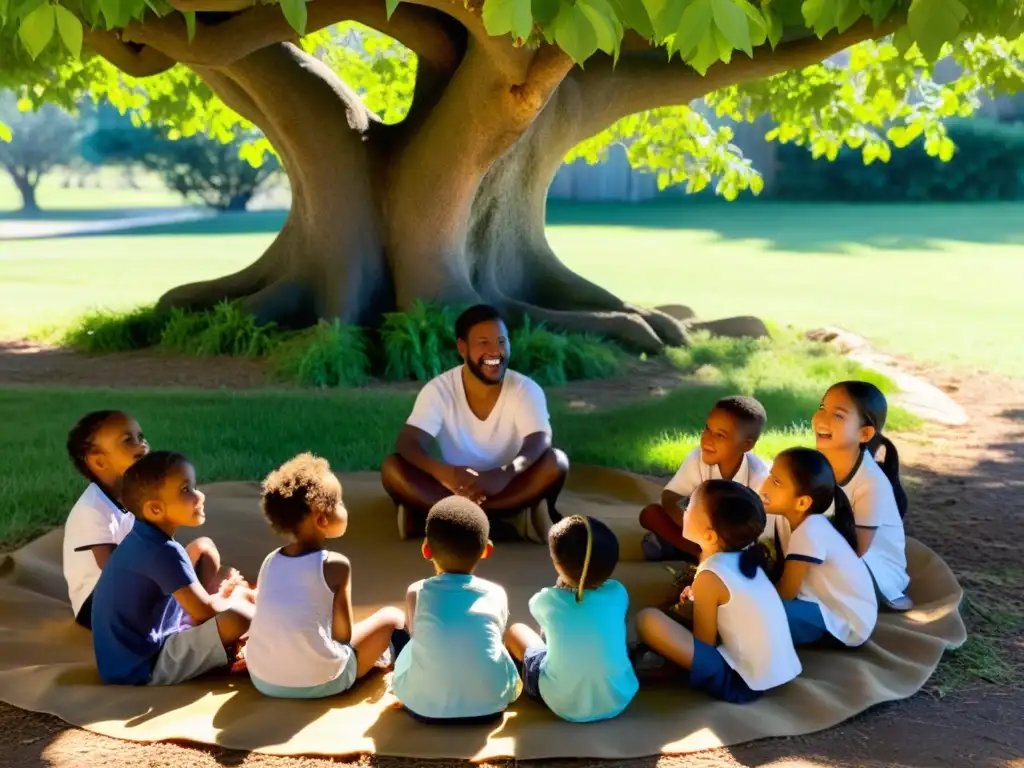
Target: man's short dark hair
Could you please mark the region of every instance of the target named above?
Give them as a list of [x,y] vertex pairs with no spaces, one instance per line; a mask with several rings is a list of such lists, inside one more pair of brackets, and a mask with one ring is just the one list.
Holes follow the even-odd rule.
[[432,557],[444,571],[467,572],[475,566],[487,547],[489,536],[489,522],[487,516],[478,504],[462,496],[452,495],[441,500],[431,508],[426,521],[426,542],[430,548]]
[[503,321],[501,314],[495,307],[485,304],[479,304],[470,307],[461,313],[455,321],[455,331],[456,339],[466,341],[472,328],[478,324],[491,321]]
[[123,476],[121,492],[123,506],[137,518],[142,518],[145,502],[159,499],[161,489],[171,472],[189,465],[189,460],[183,454],[171,451],[155,451],[146,455],[130,466]]
[[269,474],[262,484],[261,507],[273,529],[282,534],[293,534],[311,511],[326,511],[337,506],[341,501],[337,486],[324,482],[332,474],[327,460],[307,452],[296,456]]
[[767,414],[762,404],[755,398],[747,396],[729,396],[721,399],[715,404],[714,409],[723,411],[733,416],[742,427],[749,439],[758,440],[767,422]]
[[549,546],[552,559],[562,572],[574,582],[571,586],[578,586],[583,570],[588,539],[587,526],[589,522],[591,544],[591,555],[584,585],[584,589],[595,589],[612,576],[619,559],[619,542],[613,531],[603,522],[590,516],[586,521],[579,515],[565,518],[553,527],[549,536]]

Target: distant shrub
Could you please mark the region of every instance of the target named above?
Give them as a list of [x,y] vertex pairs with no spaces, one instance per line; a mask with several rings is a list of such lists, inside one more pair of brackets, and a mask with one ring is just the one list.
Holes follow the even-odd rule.
[[272,365],[275,374],[279,379],[310,387],[342,387],[363,385],[369,380],[370,362],[365,331],[357,326],[343,324],[336,320],[331,322],[322,321],[312,328],[284,340],[272,354]]
[[510,330],[511,358],[515,369],[529,376],[543,386],[561,386],[573,380],[604,378],[616,375],[622,370],[622,355],[614,345],[595,336],[585,334],[565,333],[550,330],[542,324],[532,325],[527,317],[522,326]]
[[201,356],[225,355],[253,357],[264,356],[271,352],[279,340],[272,324],[259,325],[253,316],[241,311],[236,305],[223,300],[210,310],[196,313],[178,309],[172,310],[161,335],[161,346],[172,351]]
[[779,199],[826,201],[951,201],[962,202],[1024,199],[1024,122],[1001,122],[988,118],[976,117],[946,121],[948,136],[956,146],[956,151],[949,163],[928,155],[921,140],[901,149],[894,148],[889,163],[877,161],[865,166],[860,149],[844,149],[832,163],[823,158],[814,159],[806,147],[792,144],[779,144],[777,150],[778,169],[772,196]]
[[123,312],[105,310],[95,310],[84,315],[62,336],[61,343],[88,354],[102,354],[135,350],[154,346],[160,342],[163,326],[167,319],[167,312],[158,311],[154,306],[146,306]]
[[457,311],[453,308],[433,303],[417,301],[408,312],[386,313],[380,330],[385,378],[395,381],[417,380],[426,381],[461,362],[456,348],[454,326]]

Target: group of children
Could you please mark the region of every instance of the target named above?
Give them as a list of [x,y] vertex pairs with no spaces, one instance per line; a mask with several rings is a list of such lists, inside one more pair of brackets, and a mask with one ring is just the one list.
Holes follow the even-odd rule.
[[[178,528],[202,525],[205,497],[196,487],[194,469],[184,455],[150,450],[136,421],[121,411],[89,413],[67,438],[71,461],[90,483],[70,513],[65,531],[64,568],[76,620],[91,629],[99,674],[106,683],[171,685],[231,664],[244,642],[244,662],[255,687],[266,696],[284,698],[319,698],[344,692],[375,667],[393,667],[391,693],[409,715],[423,722],[490,722],[524,692],[567,721],[586,722],[616,717],[638,691],[645,650],[687,672],[689,684],[726,701],[744,703],[794,679],[802,670],[794,646],[825,640],[852,648],[866,642],[875,626],[879,601],[898,610],[909,609],[902,517],[906,507],[895,448],[880,434],[886,420],[886,399],[872,384],[845,381],[829,389],[812,421],[818,449],[792,448],[779,455],[770,469],[752,453],[767,417],[753,398],[727,397],[713,406],[698,447],[667,486],[660,503],[642,511],[647,559],[695,559],[699,565],[679,598],[692,606],[692,618],[681,619],[657,608],[643,608],[636,618],[638,646],[627,646],[628,592],[614,577],[620,542],[603,522],[583,515],[564,518],[551,529],[548,546],[558,581],[531,597],[528,607],[539,629],[508,622],[508,601],[504,588],[473,574],[492,551],[488,518],[480,507],[466,497],[449,496],[429,511],[422,551],[437,573],[408,587],[405,610],[385,607],[359,623],[353,619],[351,565],[346,557],[328,549],[328,540],[344,536],[348,521],[340,483],[324,459],[301,453],[270,474],[262,484],[261,508],[273,529],[289,541],[264,559],[254,588],[222,565],[216,545],[202,537],[184,548],[174,540]],[[875,463],[878,447],[885,448],[884,462]]]

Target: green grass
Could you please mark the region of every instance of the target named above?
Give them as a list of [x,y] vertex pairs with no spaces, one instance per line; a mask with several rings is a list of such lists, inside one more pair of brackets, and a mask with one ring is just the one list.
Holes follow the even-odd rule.
[[[125,208],[166,208],[182,206],[183,201],[180,195],[166,189],[158,179],[141,173],[136,175],[140,189],[119,188],[124,174],[118,168],[103,168],[88,183],[101,183],[101,188],[66,188],[62,186],[66,174],[58,171],[44,177],[37,190],[37,202],[43,211],[37,218],[67,218],[69,212],[102,208],[114,210]],[[0,220],[21,208],[21,198],[6,172],[0,170]]]
[[[375,469],[393,448],[393,440],[407,416],[416,395],[377,390],[222,392],[0,388],[0,454],[6,458],[0,473],[0,494],[8,511],[0,517],[0,541],[26,538],[62,522],[84,482],[74,475],[62,446],[68,429],[86,411],[102,408],[123,408],[138,418],[154,447],[181,450],[194,459],[202,482],[233,479],[258,480],[283,460],[305,449],[321,453],[339,470]],[[764,343],[737,341],[727,345],[698,338],[697,348],[708,383],[613,409],[591,412],[574,411],[561,402],[557,388],[549,393],[556,442],[577,461],[663,475],[673,472],[696,442],[709,408],[721,396],[739,392],[757,395],[769,413],[769,427],[755,450],[767,459],[792,444],[812,444],[808,424],[825,388],[836,380],[863,373],[847,361],[821,353],[822,347],[783,335],[774,354]],[[889,416],[892,429],[914,429],[921,422],[896,407]]]
[[[1019,285],[1024,284],[1024,204],[878,206],[675,203],[643,206],[550,205],[549,238],[568,266],[638,304],[684,303],[706,318],[752,313],[804,328],[834,323],[868,336],[887,349],[923,360],[977,367],[1012,376],[1024,376],[1024,350],[1015,331],[1024,321]],[[247,265],[269,244],[282,217],[279,213],[259,213],[214,221],[158,228],[152,234],[2,243],[0,247],[0,337],[16,337],[67,324],[93,306],[122,310],[152,301],[179,283],[215,277]],[[119,192],[61,190],[83,204],[117,203]]]

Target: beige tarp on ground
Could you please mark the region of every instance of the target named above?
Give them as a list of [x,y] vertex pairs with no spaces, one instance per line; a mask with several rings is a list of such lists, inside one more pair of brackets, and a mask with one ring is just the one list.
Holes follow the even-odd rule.
[[[141,741],[181,739],[277,754],[376,754],[430,758],[484,758],[629,757],[693,751],[771,736],[798,735],[830,727],[880,702],[906,697],[921,689],[946,649],[963,643],[966,632],[958,612],[962,592],[950,570],[933,552],[915,541],[908,541],[912,596],[919,607],[907,616],[883,614],[872,641],[858,651],[802,651],[804,673],[798,680],[748,706],[727,705],[669,683],[642,690],[627,711],[614,721],[583,726],[561,722],[539,705],[524,698],[513,706],[500,726],[447,728],[418,725],[400,710],[388,708],[384,679],[379,674],[343,696],[309,703],[262,698],[243,676],[211,678],[168,689],[102,687],[94,668],[90,635],[72,621],[61,569],[61,531],[54,531],[0,561],[0,699],[22,708],[54,714],[71,723],[113,737]],[[357,618],[385,604],[402,605],[407,584],[432,572],[418,552],[419,541],[397,542],[393,511],[374,473],[343,475],[345,498],[351,517],[349,532],[337,545],[352,561]],[[632,611],[671,598],[670,576],[661,565],[640,562],[637,510],[659,494],[657,486],[629,474],[576,466],[559,508],[565,514],[586,512],[609,522],[620,535],[624,561],[615,574],[630,590]],[[225,558],[253,579],[264,555],[279,544],[260,514],[255,483],[221,483],[207,486],[207,525],[179,536],[209,535],[217,542]],[[554,575],[545,546],[518,543],[500,545],[478,573],[507,587],[514,620],[529,621],[526,602],[537,589],[552,583]]]

